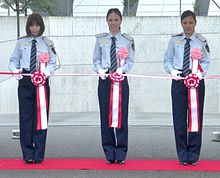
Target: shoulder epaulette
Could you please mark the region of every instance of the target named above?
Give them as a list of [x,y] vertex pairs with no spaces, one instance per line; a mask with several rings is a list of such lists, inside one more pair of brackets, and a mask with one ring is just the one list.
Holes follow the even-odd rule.
[[179,34],[172,35],[172,37],[183,36],[183,33],[179,33]]
[[20,39],[27,38],[29,36],[26,35],[24,36],[22,36],[17,39]]
[[207,42],[206,38],[202,35],[198,33],[196,33],[196,37],[201,40],[201,41],[205,43],[205,49],[206,49],[208,53],[210,53],[210,49]]
[[197,39],[198,37],[201,41],[205,42],[206,40],[206,38],[202,35],[198,33],[196,35]]
[[122,36],[131,41],[133,41],[133,37],[126,33],[123,33]]
[[95,38],[103,37],[108,35],[108,33],[103,32],[105,33],[101,33],[94,35],[97,37]]
[[42,38],[48,47],[50,47],[53,53],[56,54],[57,54],[55,49],[53,41],[48,38],[49,37],[43,36]]
[[42,36],[42,38],[49,47],[54,45],[53,41],[51,40],[46,36]]

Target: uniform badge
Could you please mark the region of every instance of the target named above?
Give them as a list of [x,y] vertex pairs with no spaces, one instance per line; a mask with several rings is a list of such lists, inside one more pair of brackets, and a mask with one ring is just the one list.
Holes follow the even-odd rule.
[[180,41],[176,41],[176,45],[179,45],[183,43]]
[[99,39],[100,44],[105,45],[109,43],[109,41],[104,39],[100,40]]

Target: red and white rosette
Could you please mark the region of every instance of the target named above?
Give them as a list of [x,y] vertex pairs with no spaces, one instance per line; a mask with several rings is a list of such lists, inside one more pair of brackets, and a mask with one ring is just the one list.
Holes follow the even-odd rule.
[[[32,77],[35,78],[34,82],[39,85],[36,85],[36,91],[37,109],[37,130],[42,130],[47,129],[47,125],[48,125],[47,121],[48,121],[47,115],[48,105],[48,100],[46,86],[44,85],[46,81],[46,76],[42,72],[46,67],[47,63],[49,59],[49,54],[47,53],[41,53],[39,56],[39,62],[38,71],[35,72]],[[34,77],[36,72],[36,77]]]
[[31,79],[32,83],[36,86],[43,86],[45,84],[46,80],[46,75],[40,71],[34,71],[36,72],[32,73]]
[[199,85],[199,81],[200,81],[199,77],[195,74],[190,73],[190,74],[187,75],[184,79],[184,84],[189,88],[197,88]]
[[[120,128],[121,128],[122,110],[122,81],[124,80],[124,76],[123,75],[116,72],[114,72],[109,76],[111,81],[110,96],[110,103],[109,122],[109,127]],[[128,54],[128,50],[125,48],[120,48],[118,52],[119,61],[119,65],[117,66],[121,67],[125,65],[125,59],[127,58]]]
[[199,63],[200,58],[201,60],[202,55],[201,50],[197,48],[196,48],[191,51],[192,66],[192,72],[185,77],[184,82],[184,83],[188,89],[188,128],[189,132],[198,132],[200,129],[200,120],[199,103],[199,99],[198,88],[200,79],[199,78],[196,74],[199,69],[202,73],[202,69]]
[[124,76],[115,72],[111,74],[109,75],[111,76],[109,76],[112,81],[115,82],[122,82],[124,80]]

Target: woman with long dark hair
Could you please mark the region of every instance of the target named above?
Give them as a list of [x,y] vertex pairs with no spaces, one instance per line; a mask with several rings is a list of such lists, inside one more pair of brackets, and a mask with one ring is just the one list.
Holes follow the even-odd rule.
[[102,145],[105,155],[107,163],[110,164],[114,163],[123,164],[125,163],[126,156],[128,148],[128,112],[129,92],[129,88],[128,84],[127,77],[124,77],[124,80],[119,82],[115,82],[108,74],[116,73],[117,76],[121,76],[123,79],[122,74],[127,72],[131,69],[133,65],[134,53],[134,42],[132,37],[126,34],[121,34],[121,28],[122,16],[120,11],[116,8],[111,8],[107,13],[106,20],[108,24],[109,29],[109,33],[102,33],[95,36],[97,37],[93,58],[93,70],[99,74],[98,93],[99,103],[100,109],[101,127]]
[[[164,67],[167,72],[171,74],[174,79],[172,81],[171,93],[172,95],[172,107],[175,138],[177,154],[181,165],[197,165],[200,153],[201,148],[202,134],[203,116],[203,112],[205,92],[205,85],[203,77],[205,76],[208,70],[210,62],[209,48],[206,39],[202,35],[195,32],[195,27],[197,22],[195,14],[191,11],[187,10],[181,14],[181,25],[183,29],[183,33],[178,34],[173,36],[170,41],[164,57]],[[193,65],[192,51],[196,50],[202,54],[196,58],[200,58],[198,64],[199,68],[193,68],[197,65]],[[197,81],[198,85],[192,86],[195,88],[189,88],[183,78],[188,78],[192,76],[192,80]]]

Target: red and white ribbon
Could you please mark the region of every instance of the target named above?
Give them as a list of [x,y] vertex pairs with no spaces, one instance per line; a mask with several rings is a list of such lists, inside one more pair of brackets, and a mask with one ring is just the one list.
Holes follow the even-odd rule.
[[120,128],[121,128],[122,109],[122,81],[124,80],[124,76],[119,74],[115,72],[116,73],[113,73],[109,76],[111,80],[110,97],[110,104],[109,121],[109,127]]
[[200,80],[196,74],[199,69],[199,60],[201,59],[202,55],[200,49],[196,48],[194,49],[193,49],[191,53],[192,65],[192,72],[185,77],[184,82],[184,83],[188,89],[188,128],[189,132],[198,132],[200,129],[200,120],[199,99],[199,95],[198,90],[199,82]]
[[122,83],[120,82],[112,82],[110,90],[110,104],[109,121],[109,127],[120,128],[121,128],[122,109]]
[[[110,95],[110,102],[109,123],[109,127],[120,128],[121,128],[122,112],[122,81],[124,80],[124,76],[123,75],[116,72],[111,74],[110,75],[111,82]],[[120,67],[124,66],[125,62],[126,57],[127,59],[128,54],[128,50],[125,48],[120,48],[118,52],[119,62],[119,67]]]
[[198,88],[190,88],[192,89],[188,89],[188,128],[189,132],[198,132],[200,129],[200,117],[199,102],[198,97],[199,99],[198,92]]
[[[42,130],[47,129],[48,123],[47,113],[48,107],[48,100],[46,86],[44,85],[46,81],[46,77],[43,73],[43,77],[41,80],[43,84],[39,85],[36,84],[36,92],[37,110],[37,130]],[[41,53],[39,56],[39,60],[38,73],[42,74],[42,71],[46,68],[46,64],[49,59],[49,54],[47,53]]]

